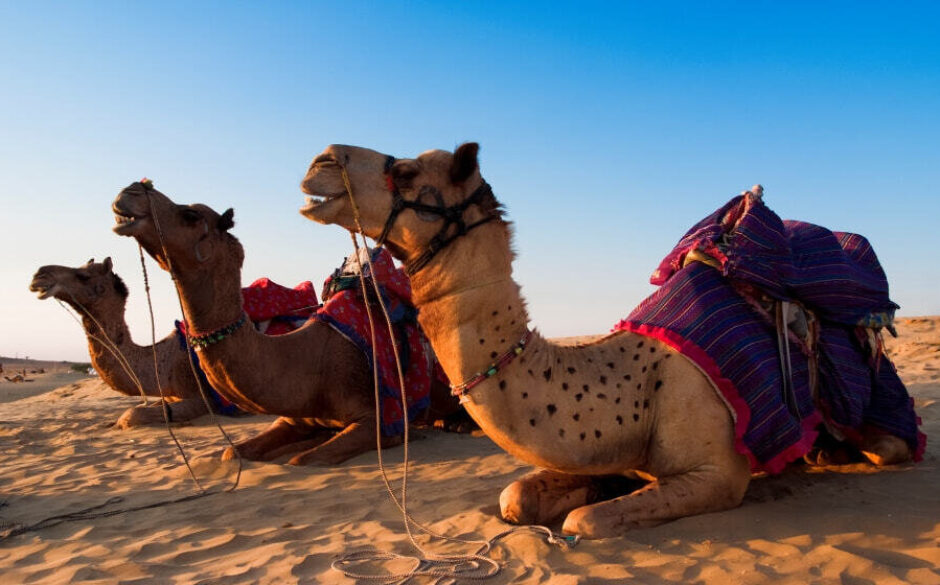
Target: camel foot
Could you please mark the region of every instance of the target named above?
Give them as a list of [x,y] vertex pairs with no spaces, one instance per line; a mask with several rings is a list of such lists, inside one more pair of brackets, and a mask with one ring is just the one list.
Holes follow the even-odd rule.
[[570,475],[547,470],[540,470],[529,474],[507,486],[500,495],[499,500],[501,517],[504,521],[514,524],[549,524],[561,519],[572,510],[596,501],[598,494],[595,478],[588,476]]
[[861,449],[862,454],[874,465],[881,466],[896,464],[908,461],[912,458],[912,453],[907,443],[901,439],[892,435],[883,434],[875,436],[866,436],[863,442]]
[[623,535],[633,529],[655,526],[672,519],[703,513],[722,511],[738,506],[742,500],[750,479],[750,471],[746,461],[742,461],[729,468],[716,468],[697,470],[659,479],[634,492],[608,500],[574,509],[565,518],[562,528],[563,533],[580,535],[585,538],[604,538]]
[[[326,466],[339,464],[351,458],[376,448],[374,429],[374,421],[358,422],[351,424],[318,446],[294,456],[287,462],[292,465],[305,465]],[[381,438],[381,448],[387,448],[403,444],[403,436],[386,437]]]
[[226,448],[220,457],[224,461],[235,459],[237,449],[237,455],[246,460],[255,461],[270,461],[284,455],[308,450],[329,440],[333,433],[327,429],[310,426],[281,416],[270,427],[256,436]]

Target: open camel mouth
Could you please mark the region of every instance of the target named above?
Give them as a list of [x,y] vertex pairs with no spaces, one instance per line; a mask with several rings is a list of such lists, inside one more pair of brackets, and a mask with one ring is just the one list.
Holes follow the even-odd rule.
[[55,291],[55,283],[49,282],[44,279],[35,278],[31,283],[29,288],[31,292],[35,292],[40,300],[44,300],[54,295]]
[[116,225],[111,230],[120,235],[130,236],[134,234],[138,225],[143,221],[147,219],[148,215],[138,215],[128,211],[121,209],[115,205],[112,208],[115,218]]
[[344,188],[342,191],[326,193],[312,193],[307,190],[306,203],[300,209],[300,213],[310,219],[317,220],[323,217],[325,214],[338,205],[334,205],[343,199],[347,194]]

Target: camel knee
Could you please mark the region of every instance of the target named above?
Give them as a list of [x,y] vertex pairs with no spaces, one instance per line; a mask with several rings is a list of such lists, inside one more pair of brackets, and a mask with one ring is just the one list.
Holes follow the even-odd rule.
[[501,493],[499,497],[500,515],[504,521],[514,524],[538,524],[538,495],[529,484],[521,480],[517,480],[505,488]]

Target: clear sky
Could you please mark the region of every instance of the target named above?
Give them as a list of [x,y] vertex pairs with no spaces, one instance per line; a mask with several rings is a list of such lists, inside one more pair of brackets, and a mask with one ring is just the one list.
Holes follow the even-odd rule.
[[[605,332],[651,291],[648,275],[686,229],[752,183],[764,184],[767,204],[782,216],[867,235],[883,262],[902,315],[940,314],[940,262],[936,253],[940,213],[940,9],[936,3],[800,2],[386,2],[75,2],[0,2],[0,355],[53,359],[88,359],[83,333],[52,299],[40,302],[27,289],[32,273],[43,264],[76,265],[110,255],[131,289],[128,318],[136,342],[149,343],[150,330],[136,243],[111,233],[110,201],[122,187],[146,175],[173,200],[236,208],[236,234],[246,247],[244,283],[264,275],[289,286],[310,278],[318,286],[352,247],[345,231],[309,222],[296,212],[303,202],[298,185],[311,158],[331,143],[357,144],[404,157],[473,140],[481,144],[481,169],[516,223],[517,270],[534,324],[550,337]],[[179,314],[169,277],[149,261],[159,338]]]

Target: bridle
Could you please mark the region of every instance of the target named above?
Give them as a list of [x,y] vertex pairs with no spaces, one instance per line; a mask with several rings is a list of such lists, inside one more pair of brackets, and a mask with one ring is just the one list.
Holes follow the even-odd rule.
[[[439,195],[437,205],[431,205],[416,201],[407,200],[402,196],[391,175],[391,170],[396,160],[394,156],[387,156],[384,167],[387,184],[393,198],[392,207],[383,229],[376,241],[377,247],[384,244],[399,214],[406,209],[411,209],[417,212],[435,214],[444,220],[444,224],[435,236],[429,241],[426,249],[416,258],[406,263],[405,268],[409,275],[413,275],[425,267],[434,256],[455,240],[476,228],[498,218],[499,214],[491,212],[481,220],[468,224],[464,221],[463,214],[472,205],[481,205],[486,197],[494,198],[490,185],[484,179],[478,188],[460,203],[446,207]],[[455,225],[455,230],[448,235],[451,225]]]

